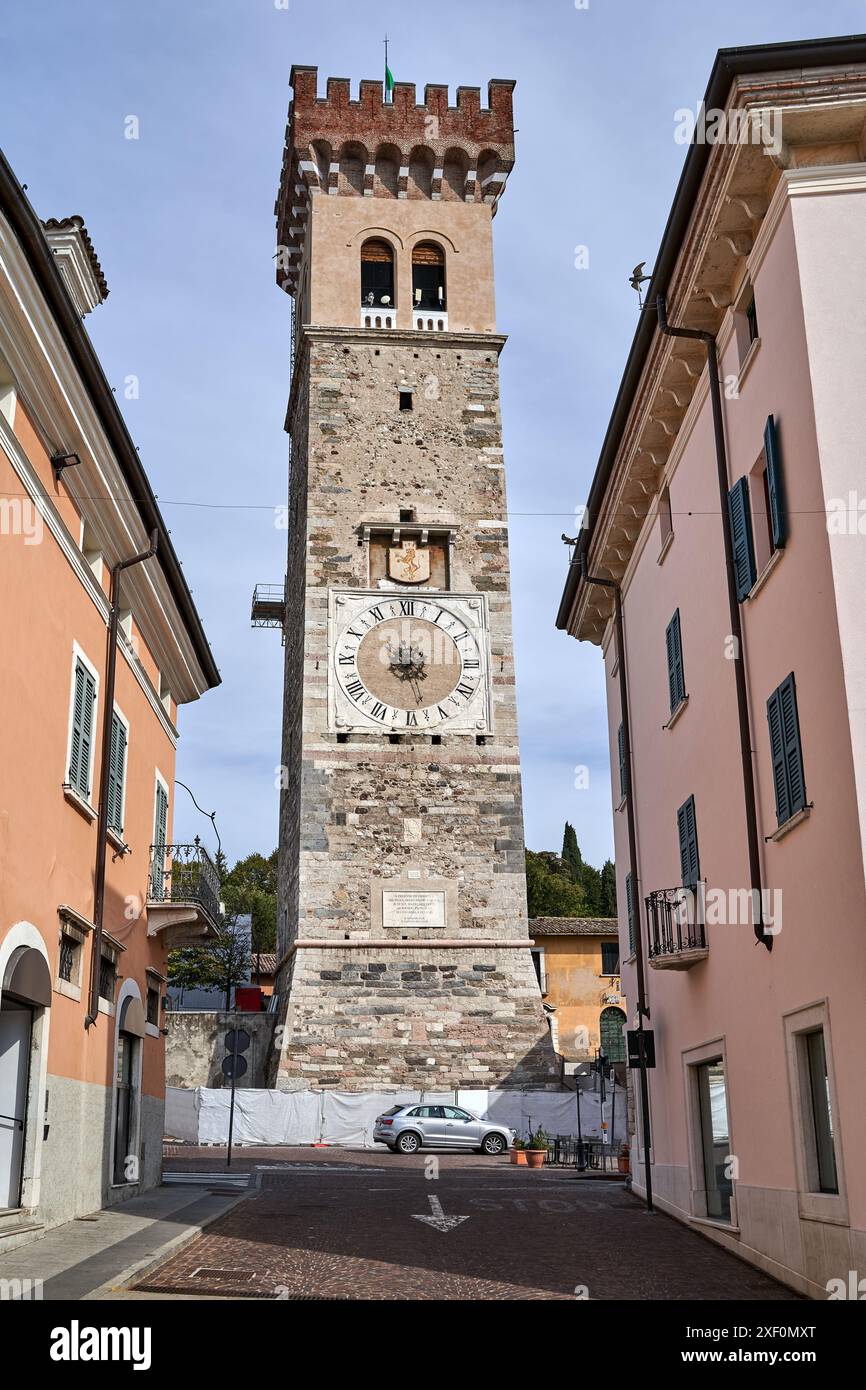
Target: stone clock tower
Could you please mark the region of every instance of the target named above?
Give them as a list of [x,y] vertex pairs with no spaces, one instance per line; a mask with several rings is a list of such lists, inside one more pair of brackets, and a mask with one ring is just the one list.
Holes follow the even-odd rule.
[[273,1083],[282,1089],[325,1086],[349,1089],[555,1086],[558,1077],[528,937],[498,366],[504,339],[495,326],[491,223],[514,160],[511,81],[491,81],[485,109],[478,89],[460,88],[451,107],[446,87],[427,86],[420,106],[412,84],[396,84],[392,104],[383,104],[381,83],[364,81],[354,101],[346,79],[329,79],[325,98],[317,95],[317,69],[296,66],[276,219],[278,282],[294,299],[292,367],[287,426],[291,440],[289,544],[284,619],[286,660],[280,841],[279,1002],[284,1041]]

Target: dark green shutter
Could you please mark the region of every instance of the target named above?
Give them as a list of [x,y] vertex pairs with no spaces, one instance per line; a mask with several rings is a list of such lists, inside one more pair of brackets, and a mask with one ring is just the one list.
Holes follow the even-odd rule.
[[168,798],[166,790],[161,783],[157,781],[156,794],[155,837],[154,842],[156,847],[161,850],[165,848],[167,840],[167,828]]
[[126,728],[119,716],[114,712],[112,719],[109,767],[108,798],[108,825],[120,835],[123,830],[122,818],[126,744]]
[[756,580],[756,571],[750,505],[747,479],[743,476],[728,493],[728,506],[732,538],[734,567],[737,597],[742,602],[749,594]]
[[677,810],[677,816],[681,864],[682,886],[693,887],[698,883],[700,872],[696,826],[695,803],[693,795]]
[[624,735],[624,725],[621,723],[619,727],[617,737],[620,787],[620,797],[623,798],[628,794],[628,778],[625,758]]
[[625,879],[628,931],[629,953],[634,955],[635,949],[635,926],[632,875],[628,873]]
[[767,420],[764,435],[767,487],[770,509],[769,528],[774,550],[784,548],[787,537],[787,519],[784,502],[781,452],[774,418],[771,414]]
[[678,608],[666,629],[666,650],[668,667],[670,710],[672,714],[685,697],[684,671],[681,634],[680,613]]
[[72,729],[69,774],[69,781],[85,799],[90,793],[90,776],[93,738],[94,709],[96,697],[95,679],[81,660],[77,658],[74,679]]
[[792,672],[773,693],[767,703],[767,709],[776,804],[777,822],[783,824],[806,805],[806,793],[794,674]]

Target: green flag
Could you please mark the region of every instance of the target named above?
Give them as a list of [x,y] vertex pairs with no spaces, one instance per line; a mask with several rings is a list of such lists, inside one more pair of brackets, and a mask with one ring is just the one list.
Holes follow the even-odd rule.
[[390,69],[386,61],[385,72],[385,100],[393,100],[394,79]]

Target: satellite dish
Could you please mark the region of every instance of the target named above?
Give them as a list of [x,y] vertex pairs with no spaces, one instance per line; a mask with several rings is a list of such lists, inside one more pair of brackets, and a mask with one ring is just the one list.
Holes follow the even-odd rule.
[[381,302],[383,306],[390,305],[391,301],[391,297],[388,295],[381,295]]

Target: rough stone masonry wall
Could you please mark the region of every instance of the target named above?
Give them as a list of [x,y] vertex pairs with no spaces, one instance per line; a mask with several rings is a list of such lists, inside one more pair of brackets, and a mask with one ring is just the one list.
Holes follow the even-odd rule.
[[483,1087],[544,1087],[553,1079],[548,1070],[551,1060],[547,1026],[540,1018],[538,987],[528,951],[474,949],[443,951],[417,949],[381,951],[373,947],[367,950],[300,950],[292,991],[291,1037],[278,1085],[284,1090],[316,1085],[352,1090],[403,1088],[443,1090]]
[[[283,940],[333,942],[331,949],[298,947],[292,962],[291,999],[278,1085],[404,1085],[540,1085],[556,1083],[556,1068],[529,950],[483,948],[424,950],[431,931],[393,932],[406,949],[338,946],[371,934],[371,881],[413,871],[458,882],[459,924],[445,935],[474,941],[527,940],[522,804],[517,734],[497,358],[501,339],[438,334],[435,338],[336,329],[307,331],[299,377],[309,379],[309,398],[292,404],[293,490],[301,487],[300,448],[308,426],[304,665],[302,675],[290,626],[287,647],[286,729],[297,759],[297,713],[303,701],[300,764],[300,814],[293,780],[283,800],[282,906],[288,915]],[[360,522],[398,521],[401,508],[413,508],[419,523],[457,526],[451,590],[488,594],[495,734],[480,746],[473,736],[444,734],[442,745],[432,745],[429,735],[404,735],[397,745],[362,733],[339,745],[327,726],[329,587],[368,587],[367,546],[359,541]],[[299,608],[300,523],[290,545],[290,613]],[[400,385],[414,390],[413,412],[399,411]],[[297,923],[291,920],[297,880]]]

